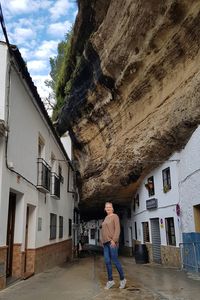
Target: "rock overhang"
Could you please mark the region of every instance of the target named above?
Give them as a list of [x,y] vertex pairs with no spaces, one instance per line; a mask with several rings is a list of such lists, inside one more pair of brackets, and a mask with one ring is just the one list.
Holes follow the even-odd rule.
[[[200,1],[177,1],[173,0],[161,1],[154,0],[146,1],[107,1],[101,1],[101,12],[95,6],[95,1],[91,1],[93,25],[82,50],[82,64],[69,96],[58,121],[57,129],[61,134],[68,129],[74,142],[74,157],[78,162],[79,183],[81,199],[86,205],[95,207],[97,203],[101,204],[108,200],[117,203],[130,203],[137,188],[144,176],[161,162],[169,158],[172,153],[182,149],[200,122],[200,107],[199,103],[200,91],[200,74],[198,66],[200,62]],[[76,40],[86,29],[76,24]],[[85,17],[80,14],[78,22]]]

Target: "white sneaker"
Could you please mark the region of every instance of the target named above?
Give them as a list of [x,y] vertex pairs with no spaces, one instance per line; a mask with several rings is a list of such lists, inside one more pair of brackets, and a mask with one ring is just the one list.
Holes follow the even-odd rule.
[[108,290],[109,289],[115,285],[115,283],[112,279],[112,281],[108,281],[106,284],[106,285],[104,289]]
[[124,289],[126,285],[127,280],[125,279],[121,280],[120,279],[120,284],[119,288],[122,289]]

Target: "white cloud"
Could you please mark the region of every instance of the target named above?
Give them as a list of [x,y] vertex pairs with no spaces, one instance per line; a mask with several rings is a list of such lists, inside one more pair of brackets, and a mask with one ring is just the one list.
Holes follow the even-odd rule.
[[10,13],[8,12],[18,14],[24,13],[28,13],[39,10],[40,9],[45,9],[49,8],[52,4],[53,2],[49,0],[3,0],[2,3],[3,8],[5,8],[7,16]]
[[62,16],[66,16],[68,11],[71,7],[73,7],[72,3],[69,2],[69,0],[57,0],[55,4],[49,9],[49,11],[53,20],[57,20],[58,19]]
[[49,59],[51,57],[56,55],[57,53],[57,48],[59,41],[57,40],[52,40],[48,41],[46,40],[44,41],[43,41],[41,45],[39,47],[35,52],[34,55],[39,58],[46,58],[44,59],[48,58]]
[[27,62],[28,70],[33,73],[41,73],[39,74],[43,73],[41,72],[45,70],[46,72],[47,66],[47,62],[43,60],[31,60]]
[[9,34],[10,40],[12,43],[19,44],[24,44],[24,46],[27,42],[27,41],[31,40],[36,37],[36,32],[34,32],[31,28],[27,28],[17,27],[19,28],[15,28],[13,32]]
[[22,56],[25,60],[29,60],[27,59],[31,58],[32,55],[29,49],[24,47],[23,47],[19,49]]
[[54,23],[49,25],[48,29],[48,33],[53,36],[58,37],[64,37],[65,34],[71,29],[72,25],[72,23],[68,21],[64,21],[66,22],[60,22]]

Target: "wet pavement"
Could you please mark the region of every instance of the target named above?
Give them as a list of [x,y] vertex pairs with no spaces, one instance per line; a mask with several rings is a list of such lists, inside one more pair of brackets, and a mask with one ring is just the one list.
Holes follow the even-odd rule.
[[27,280],[18,282],[0,292],[0,300],[66,300],[70,299],[75,300],[113,300],[127,300],[131,299],[136,300],[187,300],[195,300],[200,299],[200,278],[192,274],[187,274],[179,270],[151,264],[143,265],[139,265],[135,263],[133,258],[119,258],[122,262],[126,275],[127,281],[127,288],[123,290],[118,289],[119,283],[119,279],[116,271],[113,272],[116,285],[108,291],[104,290],[104,286],[106,281],[106,272],[102,256],[80,258],[72,263],[63,264],[63,266],[54,268],[45,272],[35,275]]

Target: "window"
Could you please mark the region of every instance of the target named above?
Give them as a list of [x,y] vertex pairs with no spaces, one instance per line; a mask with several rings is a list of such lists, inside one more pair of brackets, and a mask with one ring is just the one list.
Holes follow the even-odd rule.
[[93,229],[90,229],[90,237],[91,239],[95,239],[95,229],[91,228]]
[[168,245],[172,245],[176,246],[175,228],[174,225],[174,218],[170,217],[172,218],[165,218],[166,231],[167,243]]
[[42,231],[42,218],[40,217],[38,217],[38,231]]
[[72,219],[69,219],[68,222],[68,229],[69,235],[68,233],[69,237],[72,235]]
[[42,192],[46,193],[50,191],[51,173],[51,169],[49,165],[48,165],[44,159],[40,158],[38,158],[38,173],[37,184],[37,188]]
[[57,215],[52,213],[50,213],[50,239],[56,239],[57,223]]
[[57,177],[56,173],[51,173],[51,196],[57,199],[60,199],[60,180],[58,176]]
[[135,240],[137,240],[137,222],[134,222],[135,227],[134,225],[135,229]]
[[44,140],[41,135],[39,135],[38,142],[38,158],[44,158],[44,148],[45,144]]
[[75,207],[74,210],[73,217],[73,221],[75,225],[76,223],[76,226],[79,222],[79,213],[78,208]]
[[171,188],[171,178],[170,173],[170,169],[169,167],[167,168],[162,171],[163,183],[163,190],[165,193],[168,192]]
[[148,188],[149,197],[155,195],[154,180],[153,176],[149,177],[147,182]]
[[62,238],[63,236],[63,217],[61,216],[59,216],[59,238]]
[[148,222],[142,222],[143,234],[143,241],[144,243],[149,242],[150,242],[149,231],[149,226]]
[[64,179],[62,175],[62,168],[60,164],[59,163],[58,171],[59,179],[62,184],[64,181]]

